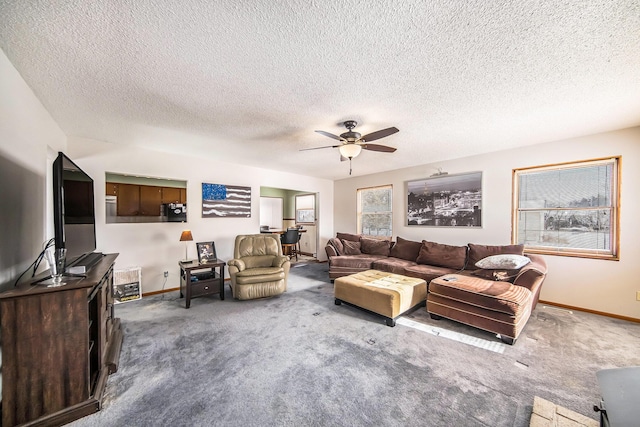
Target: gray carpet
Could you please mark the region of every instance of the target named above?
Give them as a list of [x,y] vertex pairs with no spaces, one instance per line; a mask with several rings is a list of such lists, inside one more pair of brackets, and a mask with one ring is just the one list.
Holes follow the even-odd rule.
[[403,325],[388,328],[382,319],[352,307],[335,305],[326,263],[311,263],[292,267],[287,293],[276,298],[240,302],[232,299],[227,285],[225,302],[215,297],[194,298],[188,311],[176,291],[116,306],[116,315],[122,319],[125,334],[118,372],[109,377],[102,411],[72,423],[73,426],[263,426],[528,426],[535,395],[595,419],[592,407],[600,401],[595,372],[604,368],[640,365],[640,324],[539,305],[515,346],[498,346],[502,354],[452,339],[437,331],[451,331],[481,342],[500,343],[494,335],[446,320],[432,321],[423,307],[406,317],[425,327],[426,331]]

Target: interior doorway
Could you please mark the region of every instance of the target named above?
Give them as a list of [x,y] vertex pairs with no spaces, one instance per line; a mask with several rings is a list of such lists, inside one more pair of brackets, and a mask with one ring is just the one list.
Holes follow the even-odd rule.
[[[317,245],[318,239],[318,194],[299,190],[286,189],[270,187],[260,187],[260,222],[261,232],[267,231],[264,227],[268,227],[268,231],[274,232],[296,226],[301,228],[305,231],[301,234],[300,245],[300,254],[317,260],[318,249]],[[282,204],[281,219],[278,212],[280,203]]]

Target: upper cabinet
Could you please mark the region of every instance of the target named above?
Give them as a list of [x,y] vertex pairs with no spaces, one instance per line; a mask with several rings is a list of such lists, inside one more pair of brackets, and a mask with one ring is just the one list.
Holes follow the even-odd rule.
[[137,222],[186,222],[186,181],[139,177],[107,173],[105,190],[106,216],[106,223]]

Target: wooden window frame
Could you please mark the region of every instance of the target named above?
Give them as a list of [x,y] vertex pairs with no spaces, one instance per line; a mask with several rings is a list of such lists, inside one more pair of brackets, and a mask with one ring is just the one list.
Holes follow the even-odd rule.
[[[356,209],[357,229],[357,233],[368,237],[382,239],[387,240],[391,240],[393,233],[393,184],[386,184],[384,185],[370,187],[360,188],[356,189]],[[367,235],[362,233],[362,192],[369,190],[379,190],[382,189],[389,189],[390,202],[389,204],[391,208],[389,212],[391,216],[389,227],[389,235],[386,236],[382,235]],[[374,212],[377,213],[387,213],[382,211],[380,212]]]
[[[608,260],[620,260],[619,232],[620,228],[620,197],[622,156],[607,157],[523,168],[513,169],[512,174],[512,244],[525,243],[525,251],[529,253]],[[519,190],[520,177],[527,174],[546,172],[554,172],[562,170],[591,167],[606,164],[612,164],[613,168],[610,185],[610,204],[605,206],[586,207],[582,206],[575,207],[565,206],[538,208],[528,208],[520,207]],[[520,213],[525,212],[573,211],[593,210],[609,210],[610,214],[609,227],[609,249],[597,249],[566,247],[551,244],[547,245],[535,245],[527,244],[519,234]]]

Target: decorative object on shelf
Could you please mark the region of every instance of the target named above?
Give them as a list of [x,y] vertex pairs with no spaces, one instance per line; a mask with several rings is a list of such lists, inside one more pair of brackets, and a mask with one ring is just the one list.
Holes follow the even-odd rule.
[[217,258],[216,253],[215,246],[214,242],[199,242],[196,243],[198,255],[198,261],[201,263],[207,263],[211,261],[215,261]]
[[408,196],[407,207],[407,225],[450,227],[456,226],[461,227],[482,227],[482,172],[476,172],[451,175],[439,172],[439,174],[425,179],[407,182],[407,192]]
[[202,183],[202,218],[213,217],[242,217],[251,218],[251,187],[236,186],[232,186],[217,184]]
[[45,252],[45,257],[50,268],[50,272],[52,280],[52,283],[47,285],[49,287],[56,287],[61,286],[67,284],[64,282],[62,282],[62,277],[64,273],[65,269],[66,254],[67,250],[64,248],[60,248],[48,247]]
[[193,237],[191,231],[189,230],[184,230],[181,235],[180,240],[185,242],[185,261],[189,261],[188,254],[188,243],[189,241],[193,241]]

